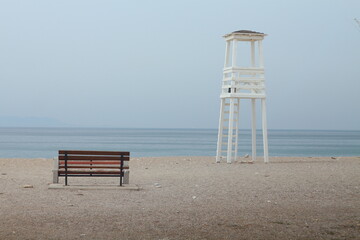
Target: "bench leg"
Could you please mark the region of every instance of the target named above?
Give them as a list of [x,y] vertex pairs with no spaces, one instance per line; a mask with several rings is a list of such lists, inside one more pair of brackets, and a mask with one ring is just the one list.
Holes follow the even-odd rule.
[[54,167],[52,171],[53,173],[53,183],[56,184],[54,183],[59,183],[58,170],[58,158],[56,157],[53,158],[54,162]]
[[124,170],[123,184],[129,184],[129,177],[130,171],[128,170]]

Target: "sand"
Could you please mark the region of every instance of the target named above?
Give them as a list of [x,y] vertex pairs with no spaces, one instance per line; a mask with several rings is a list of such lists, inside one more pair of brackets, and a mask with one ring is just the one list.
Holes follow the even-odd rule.
[[[360,239],[360,157],[322,158],[270,158],[271,164],[264,164],[260,159],[253,164],[242,164],[238,162],[231,164],[222,163],[216,164],[213,157],[163,157],[159,158],[133,158],[130,162],[130,183],[141,187],[140,191],[121,190],[97,190],[47,189],[52,180],[52,159],[0,159],[0,239],[169,239],[355,239]],[[73,185],[87,183],[96,184],[117,183],[118,179],[70,178],[68,183]]]

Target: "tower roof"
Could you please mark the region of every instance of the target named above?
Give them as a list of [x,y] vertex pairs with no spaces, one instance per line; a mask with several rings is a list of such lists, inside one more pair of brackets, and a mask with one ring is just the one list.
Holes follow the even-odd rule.
[[253,34],[262,35],[266,35],[263,33],[249,30],[240,30],[232,32],[234,34],[238,33],[243,34]]
[[259,32],[248,30],[240,30],[227,34],[224,35],[224,38],[235,38],[239,40],[248,40],[252,39],[254,40],[263,39],[266,35],[266,34]]

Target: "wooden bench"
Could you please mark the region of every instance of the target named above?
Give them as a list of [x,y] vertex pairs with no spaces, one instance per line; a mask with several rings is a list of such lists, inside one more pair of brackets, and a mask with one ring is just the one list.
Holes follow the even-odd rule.
[[58,158],[55,157],[53,175],[53,183],[59,183],[59,177],[65,177],[65,185],[68,186],[68,177],[118,177],[120,185],[127,184],[129,183],[129,168],[130,152],[102,151],[91,151],[69,150],[59,150]]

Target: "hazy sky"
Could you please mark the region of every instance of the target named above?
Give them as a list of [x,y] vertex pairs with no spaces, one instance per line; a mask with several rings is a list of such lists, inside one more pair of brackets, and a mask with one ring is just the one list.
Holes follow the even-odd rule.
[[[269,129],[360,129],[360,28],[353,19],[360,18],[360,0],[274,0],[262,1],[222,0],[214,1],[187,0],[171,1],[167,0],[101,1],[82,0],[62,1],[0,0],[0,126],[9,125],[109,127],[217,128],[218,124],[222,69],[224,62],[225,42],[222,36],[236,30],[245,29],[263,32],[269,35],[264,40],[265,73],[267,90],[268,124]],[[250,124],[249,101],[244,101],[240,128],[248,128]]]

